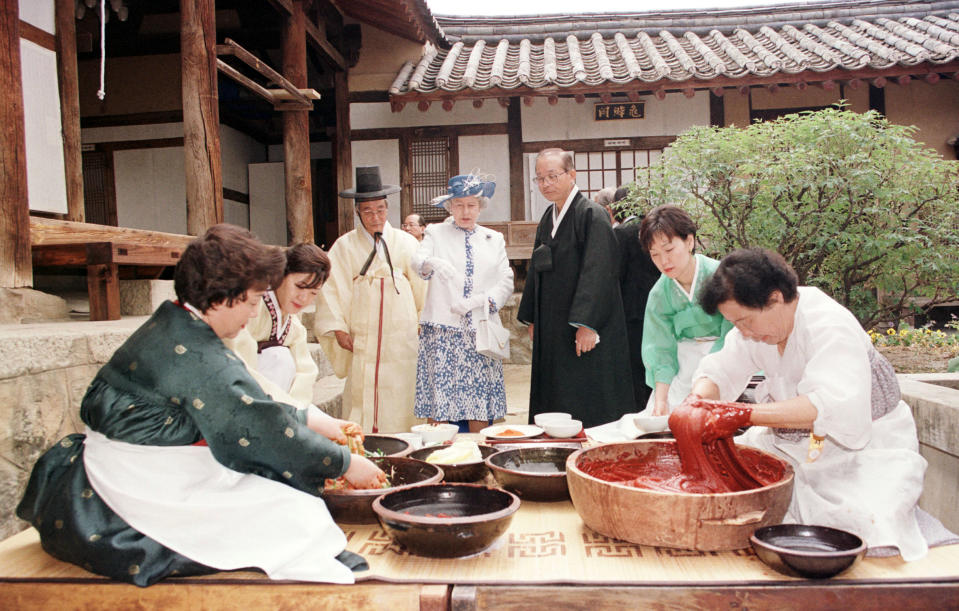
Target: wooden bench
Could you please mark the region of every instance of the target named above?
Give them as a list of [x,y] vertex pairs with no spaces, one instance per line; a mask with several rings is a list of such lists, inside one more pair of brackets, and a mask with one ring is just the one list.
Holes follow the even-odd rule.
[[192,236],[41,218],[31,216],[31,237],[33,264],[37,271],[51,271],[66,268],[82,268],[86,270],[91,320],[119,320],[120,314],[119,281],[122,273],[124,278],[158,278],[165,268],[175,265]]
[[480,223],[485,227],[501,232],[505,237],[507,254],[510,260],[528,260],[532,253],[538,223],[534,221],[509,221],[503,222]]

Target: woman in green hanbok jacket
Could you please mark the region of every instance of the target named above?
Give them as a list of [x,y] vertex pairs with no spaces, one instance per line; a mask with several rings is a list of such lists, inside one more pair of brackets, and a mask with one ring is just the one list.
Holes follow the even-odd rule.
[[352,583],[352,570],[366,566],[362,558],[345,550],[346,540],[319,497],[326,479],[343,476],[356,487],[376,487],[386,476],[372,463],[331,440],[344,438],[340,423],[312,407],[304,411],[270,399],[221,340],[235,336],[256,312],[263,293],[282,277],[285,260],[280,250],[260,244],[246,229],[218,224],[186,248],[174,274],[178,303],[166,302],[121,346],[93,380],[80,406],[86,433],[67,436],[38,460],[16,514],[37,528],[46,552],[102,575],[144,586],[170,575],[192,575],[250,567],[260,568],[272,578]]

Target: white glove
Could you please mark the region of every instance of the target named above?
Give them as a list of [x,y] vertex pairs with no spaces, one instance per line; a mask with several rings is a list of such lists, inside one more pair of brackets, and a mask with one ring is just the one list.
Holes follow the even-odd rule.
[[487,304],[487,298],[485,294],[477,294],[465,298],[461,298],[453,303],[450,308],[452,313],[462,316],[468,312]]
[[449,261],[436,257],[429,257],[424,263],[424,265],[429,267],[432,271],[434,277],[444,282],[448,282],[457,276],[457,270]]

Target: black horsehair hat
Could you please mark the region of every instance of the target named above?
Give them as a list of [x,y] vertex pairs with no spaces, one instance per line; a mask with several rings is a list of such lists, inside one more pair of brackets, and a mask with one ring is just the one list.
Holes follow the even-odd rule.
[[340,197],[355,199],[357,204],[363,201],[381,199],[390,194],[398,192],[402,189],[396,185],[382,185],[379,166],[371,165],[367,166],[357,166],[355,169],[355,188],[342,191],[339,194]]

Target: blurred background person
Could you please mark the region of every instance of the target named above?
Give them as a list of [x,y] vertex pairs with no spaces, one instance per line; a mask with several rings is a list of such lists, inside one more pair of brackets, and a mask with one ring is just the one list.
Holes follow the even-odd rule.
[[[643,325],[648,295],[661,274],[640,242],[639,237],[641,218],[631,214],[613,228],[619,249],[620,257],[619,272],[620,288],[625,318],[633,385],[634,402],[633,411],[639,412],[646,408],[651,392],[650,388],[646,383],[646,371],[642,358]],[[615,191],[612,204],[620,203],[628,194],[628,187],[622,186]],[[620,216],[623,212],[612,206],[614,215]]]
[[452,214],[445,221],[428,226],[414,263],[422,277],[430,280],[427,297],[420,321],[420,342],[417,366],[415,416],[431,420],[459,423],[462,428],[467,420],[469,432],[477,432],[494,420],[502,418],[507,414],[502,361],[479,353],[476,346],[477,322],[483,318],[496,317],[513,292],[513,273],[508,261],[503,234],[477,225],[477,219],[495,190],[495,183],[475,174],[454,176],[449,182],[449,195],[436,202]]
[[402,229],[414,237],[419,241],[423,241],[426,224],[419,214],[409,214],[401,225],[401,229]]
[[604,187],[595,194],[593,201],[604,208],[609,216],[612,228],[619,226],[619,221],[613,209],[612,204],[616,201],[615,197],[616,191],[616,187]]

